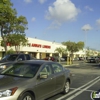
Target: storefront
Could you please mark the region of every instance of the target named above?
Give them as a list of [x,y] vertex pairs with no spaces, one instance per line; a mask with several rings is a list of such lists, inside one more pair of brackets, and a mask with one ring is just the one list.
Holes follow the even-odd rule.
[[[31,54],[33,58],[34,57],[40,59],[42,59],[49,56],[59,55],[56,51],[55,53],[55,49],[59,47],[61,47],[66,48],[66,47],[59,43],[47,41],[34,38],[28,38],[28,44],[27,45],[23,47],[21,45],[20,50],[20,52],[27,53]],[[0,47],[0,58],[2,58],[3,54],[2,52],[4,52],[4,48],[2,47]],[[14,50],[16,49],[13,47],[7,46],[7,48],[8,50],[12,48]]]

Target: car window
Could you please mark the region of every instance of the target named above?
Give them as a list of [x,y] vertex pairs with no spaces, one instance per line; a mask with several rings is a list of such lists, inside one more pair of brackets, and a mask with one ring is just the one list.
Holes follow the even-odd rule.
[[45,64],[43,68],[40,72],[40,74],[44,74],[51,75],[52,73],[52,72],[51,68],[49,64],[46,64],[46,66]]
[[9,61],[15,61],[17,59],[18,55],[8,55],[10,56],[6,59]]
[[2,74],[10,75],[14,76],[27,77],[34,77],[38,70],[40,66],[39,64],[35,64],[23,63],[17,63],[10,65],[6,70],[2,71],[1,75]]
[[10,55],[5,55],[7,56],[4,56],[1,60],[7,59]]
[[54,63],[53,65],[52,63],[52,67],[55,74],[56,73],[62,72],[63,69],[61,65]]
[[20,59],[21,58],[22,60],[26,60],[25,59],[24,55],[21,55],[17,58]]
[[26,54],[25,53],[26,60],[30,60],[30,56]]

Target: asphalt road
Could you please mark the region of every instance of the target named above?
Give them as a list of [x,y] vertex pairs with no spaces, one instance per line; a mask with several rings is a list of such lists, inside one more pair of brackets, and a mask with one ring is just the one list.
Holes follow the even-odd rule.
[[[73,77],[72,81],[73,81],[71,85],[71,88],[69,93],[65,95],[61,94],[61,93],[47,99],[45,100],[92,100],[90,96],[93,91],[97,91],[100,90],[100,66],[97,65],[99,64],[91,63],[78,62],[77,61],[78,65],[68,66],[64,66],[69,69],[70,69],[73,75]],[[100,100],[99,98],[98,100]]]

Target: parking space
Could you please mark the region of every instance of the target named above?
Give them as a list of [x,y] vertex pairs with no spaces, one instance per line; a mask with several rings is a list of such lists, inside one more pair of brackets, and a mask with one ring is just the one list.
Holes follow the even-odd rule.
[[61,94],[58,94],[46,100],[85,100],[83,99],[87,100],[91,100],[90,95],[92,91],[96,91],[100,89],[100,85],[99,87],[100,83],[100,77],[96,75],[95,76],[91,76],[90,78],[90,75],[86,77],[86,75],[78,74],[76,75],[77,77],[74,76],[72,86],[71,84],[71,89],[69,93],[65,95]]
[[[90,68],[94,65],[90,65],[88,66],[87,64],[88,69],[84,68],[85,69],[81,68],[77,68],[80,66],[76,66],[76,68],[74,68],[75,66],[68,67],[72,72],[74,75],[72,81],[73,79],[72,85],[71,83],[71,88],[69,93],[65,95],[61,94],[61,93],[54,96],[46,100],[92,100],[90,96],[90,94],[94,91],[98,91],[100,88],[100,77],[99,72],[100,74],[100,68],[99,70],[94,68],[95,69],[91,68],[93,69]],[[86,68],[86,65],[85,66]]]

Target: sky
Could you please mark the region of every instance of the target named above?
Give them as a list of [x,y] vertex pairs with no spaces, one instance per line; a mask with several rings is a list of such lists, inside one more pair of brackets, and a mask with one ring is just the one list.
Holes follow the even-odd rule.
[[93,49],[100,50],[100,0],[11,0],[11,1],[13,4],[13,9],[14,7],[17,11],[17,15],[20,16],[20,15],[25,16],[28,22],[28,30],[25,31],[27,37],[35,38],[50,41],[54,41],[59,43],[69,41],[74,42],[78,43],[77,42],[81,41],[85,42],[86,47],[92,48]]

